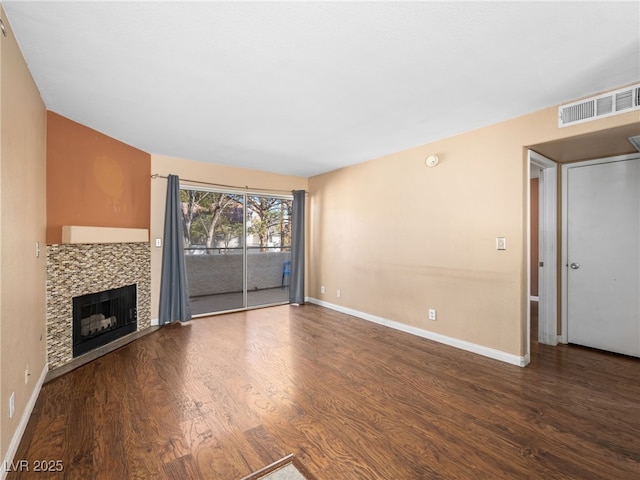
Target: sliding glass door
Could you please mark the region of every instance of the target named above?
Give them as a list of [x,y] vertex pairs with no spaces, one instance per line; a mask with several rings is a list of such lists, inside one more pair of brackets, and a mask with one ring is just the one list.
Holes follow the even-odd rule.
[[288,302],[288,291],[290,268],[291,234],[290,224],[292,200],[278,197],[252,196],[247,196],[247,234],[246,238],[247,264],[247,306],[251,307],[268,304]]
[[181,188],[185,255],[192,314],[199,315],[276,304],[287,303],[290,268],[292,198],[287,196],[271,196],[190,188]]

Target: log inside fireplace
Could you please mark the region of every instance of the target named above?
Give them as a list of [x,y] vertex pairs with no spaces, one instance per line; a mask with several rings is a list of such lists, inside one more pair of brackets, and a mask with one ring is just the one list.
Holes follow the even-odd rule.
[[73,298],[73,358],[99,347],[109,343],[127,334],[137,331],[137,288],[135,284],[118,288],[87,294]]

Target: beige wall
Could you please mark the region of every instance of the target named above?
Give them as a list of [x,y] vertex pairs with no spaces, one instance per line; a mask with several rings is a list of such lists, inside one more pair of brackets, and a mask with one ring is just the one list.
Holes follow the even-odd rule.
[[[45,237],[46,221],[45,184],[46,110],[18,47],[3,10],[1,15],[8,32],[7,37],[0,36],[1,47],[0,98],[1,107],[0,192],[0,387],[0,461],[4,460],[10,443],[46,362],[45,301],[46,252]],[[15,392],[15,413],[12,419],[7,418],[10,392]],[[35,255],[35,241],[40,242],[41,254],[37,259]],[[25,369],[28,365],[31,375],[25,386]]]
[[[259,171],[200,162],[157,155],[151,155],[151,173],[165,176],[171,174],[180,176],[181,184],[189,184],[188,180],[194,180],[234,186],[244,186],[253,191],[268,190],[280,190],[284,192],[290,192],[294,190],[308,190],[308,182],[307,178],[281,175]],[[151,318],[157,320],[158,314],[162,249],[154,247],[156,238],[163,238],[164,212],[166,200],[166,179],[156,178],[151,181],[151,228],[150,235],[152,248],[151,269],[152,283],[151,306]]]
[[[526,356],[528,341],[525,336],[528,301],[526,286],[526,244],[527,146],[638,122],[638,111],[562,129],[557,128],[557,108],[550,108],[529,115],[314,177],[309,180],[311,236],[309,246],[309,297],[519,356]],[[441,163],[434,168],[426,167],[424,161],[429,154],[438,154]],[[495,245],[497,236],[507,237],[507,251],[497,251]],[[428,308],[437,309],[437,321],[427,320]],[[341,289],[341,299],[336,296],[336,289]],[[327,293],[319,293],[324,284]]]

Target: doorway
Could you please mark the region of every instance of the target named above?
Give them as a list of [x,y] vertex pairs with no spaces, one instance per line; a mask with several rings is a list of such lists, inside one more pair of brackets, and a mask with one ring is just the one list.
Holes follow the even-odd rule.
[[292,196],[238,192],[190,187],[181,187],[181,193],[185,259],[192,315],[198,316],[289,303],[289,290],[292,232]]
[[[528,222],[529,228],[529,235],[527,240],[529,272],[535,271],[536,275],[529,275],[528,282],[528,296],[530,303],[535,298],[536,304],[527,309],[527,342],[528,348],[527,355],[531,352],[532,313],[530,308],[536,308],[537,318],[537,342],[556,346],[558,342],[557,309],[557,163],[535,152],[530,150],[528,154],[529,184]],[[535,208],[531,203],[531,182],[532,178],[537,178],[538,193]],[[537,224],[531,222],[532,216],[532,210],[537,213]],[[537,248],[537,255],[531,255],[532,248]],[[537,282],[536,288],[532,286],[532,282]],[[532,330],[536,332],[536,324]],[[533,290],[537,295],[532,295]]]

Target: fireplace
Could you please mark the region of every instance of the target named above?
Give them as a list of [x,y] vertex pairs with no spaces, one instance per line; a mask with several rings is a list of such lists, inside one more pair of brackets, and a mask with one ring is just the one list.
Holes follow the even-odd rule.
[[137,289],[136,284],[78,296],[72,298],[73,306],[73,358],[137,330]]
[[[47,246],[47,360],[50,370],[54,370],[72,361],[78,353],[74,353],[73,298],[132,285],[135,285],[137,301],[137,331],[141,331],[149,327],[151,322],[151,255],[149,243],[133,242],[134,243],[70,244],[56,244]],[[94,317],[94,326],[85,322],[85,334],[89,328],[94,333],[95,328],[112,323],[112,321],[104,322],[98,317]],[[114,315],[102,313],[108,319]],[[112,332],[101,332],[106,335]],[[132,304],[136,308],[136,300]]]

